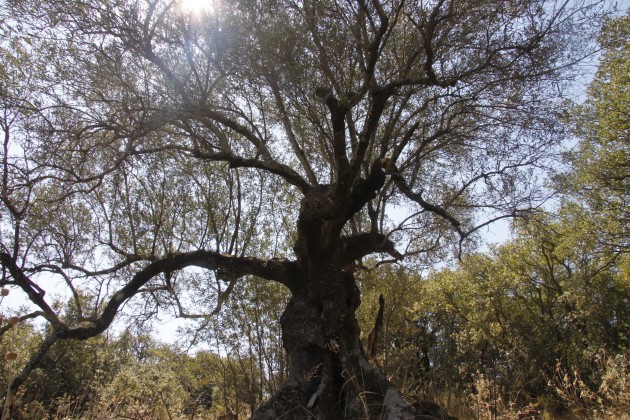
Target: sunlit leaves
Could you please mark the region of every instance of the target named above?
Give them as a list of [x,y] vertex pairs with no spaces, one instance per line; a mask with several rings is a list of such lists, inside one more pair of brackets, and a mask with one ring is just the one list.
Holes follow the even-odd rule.
[[629,235],[627,228],[629,219],[628,210],[630,183],[629,155],[630,135],[630,48],[630,14],[608,21],[599,40],[604,50],[602,60],[595,78],[589,87],[587,100],[573,110],[571,120],[574,130],[580,141],[576,149],[569,157],[572,171],[566,174],[563,186],[568,187],[567,201],[574,201],[584,206],[574,217],[592,218],[595,233],[604,249],[616,251],[627,252]]

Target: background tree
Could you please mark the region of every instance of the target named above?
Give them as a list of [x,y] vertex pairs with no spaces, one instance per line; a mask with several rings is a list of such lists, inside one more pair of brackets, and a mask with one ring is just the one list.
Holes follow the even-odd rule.
[[[13,384],[16,389],[57,339],[86,339],[106,330],[124,303],[142,320],[172,305],[181,317],[202,319],[221,310],[239,280],[255,276],[283,284],[292,294],[281,319],[283,345],[290,359],[287,381],[255,415],[256,419],[289,416],[405,418],[411,411],[394,387],[367,362],[361,348],[355,312],[361,301],[353,272],[368,255],[379,254],[383,259],[421,265],[463,250],[478,231],[494,220],[524,215],[547,199],[536,178],[564,136],[557,119],[562,90],[574,75],[572,66],[590,54],[589,36],[596,30],[601,4],[584,2],[504,1],[233,1],[199,13],[185,12],[177,2],[115,0],[111,2],[14,0],[2,18],[3,30],[24,55],[3,64],[2,239],[2,285],[21,290],[51,325],[50,333]],[[76,319],[63,320],[49,302],[52,285],[63,284],[76,301]],[[39,70],[30,78],[14,77],[27,67]]]
[[592,227],[590,235],[598,238],[602,252],[628,253],[628,227],[630,219],[628,213],[630,182],[629,152],[630,142],[629,134],[630,116],[630,77],[627,70],[630,66],[630,14],[627,13],[606,23],[598,40],[603,50],[602,57],[596,76],[588,88],[586,101],[571,111],[571,122],[576,135],[580,140],[574,151],[567,156],[571,171],[566,174],[562,186],[566,191],[566,211],[572,212],[577,223]]
[[487,255],[476,255],[465,258],[457,270],[440,270],[421,283],[420,299],[416,304],[416,334],[421,344],[430,348],[428,355],[430,368],[416,386],[435,386],[425,392],[452,391],[461,395],[466,389],[473,390],[481,375],[492,382],[496,400],[506,403],[502,408],[508,410],[507,401],[522,406],[536,399],[553,401],[557,397],[548,385],[555,377],[557,372],[575,372],[584,384],[596,390],[602,385],[602,367],[595,362],[602,357],[627,357],[630,314],[627,303],[630,296],[628,277],[610,259],[598,253],[596,240],[587,240],[572,235],[573,223],[551,223],[550,217],[544,224],[533,222],[520,228],[518,237]]
[[[252,414],[258,406],[277,391],[287,374],[288,362],[282,345],[281,332],[278,322],[288,300],[287,291],[281,285],[254,277],[249,282],[237,284],[231,292],[230,300],[215,316],[207,318],[202,329],[193,324],[184,336],[194,336],[197,342],[204,343],[224,357],[217,358],[216,377],[221,376],[222,380],[217,382],[226,403],[223,413],[227,412]],[[202,368],[203,363],[197,362],[198,367]],[[240,378],[237,382],[231,378]]]
[[446,268],[423,274],[383,267],[359,275],[363,301],[357,316],[365,332],[373,325],[378,308],[378,294],[386,295],[385,326],[379,341],[379,352],[373,363],[408,394],[437,401],[451,413],[461,418],[477,417],[516,416],[519,411],[542,415],[545,410],[571,409],[574,415],[590,416],[594,414],[614,418],[627,411],[627,393],[623,390],[629,376],[624,364],[628,357],[628,335],[630,331],[630,285],[622,260],[601,252],[601,243],[571,217],[561,213],[535,217],[518,225],[513,239],[486,252],[467,256],[454,268]]

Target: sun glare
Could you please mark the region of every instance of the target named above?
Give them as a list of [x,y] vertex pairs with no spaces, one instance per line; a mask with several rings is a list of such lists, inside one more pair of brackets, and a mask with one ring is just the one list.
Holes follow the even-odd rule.
[[214,0],[183,0],[180,5],[183,10],[187,12],[213,12],[214,8],[213,6]]

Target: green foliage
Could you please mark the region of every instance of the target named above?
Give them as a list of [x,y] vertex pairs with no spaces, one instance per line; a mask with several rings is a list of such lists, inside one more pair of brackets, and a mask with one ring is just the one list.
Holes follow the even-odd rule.
[[604,248],[615,251],[628,252],[630,217],[628,206],[630,198],[630,107],[630,11],[623,16],[609,20],[602,30],[599,41],[603,49],[603,55],[596,75],[587,92],[587,101],[572,110],[571,121],[575,134],[580,140],[578,147],[569,157],[571,171],[564,176],[565,201],[580,203],[579,217],[591,222],[598,239]]
[[358,277],[362,295],[362,303],[357,313],[357,317],[362,331],[362,338],[365,342],[369,333],[374,325],[379,306],[379,295],[383,295],[385,304],[384,306],[383,321],[377,344],[377,356],[373,363],[377,366],[402,389],[411,390],[417,383],[418,379],[426,373],[427,353],[429,349],[425,340],[427,332],[420,327],[416,321],[413,309],[414,304],[421,295],[422,283],[420,278],[401,269],[397,270],[383,269],[376,271],[362,273]]
[[[597,252],[595,240],[582,236],[572,223],[565,223],[534,224],[522,228],[522,237],[507,245],[498,248],[492,257],[491,275],[480,284],[471,282],[463,286],[479,292],[485,304],[472,306],[467,309],[487,317],[483,324],[485,345],[499,354],[489,365],[497,376],[506,381],[500,384],[506,389],[521,390],[528,395],[545,394],[545,380],[557,360],[565,368],[578,370],[584,379],[592,376],[592,357],[603,349],[613,355],[626,351],[630,329],[630,309],[628,305],[630,289],[627,277],[620,273],[615,262]],[[482,287],[487,281],[496,284],[500,289],[489,292]],[[461,269],[466,273],[475,273],[469,268],[472,261],[466,261]],[[492,325],[496,335],[488,330]],[[474,341],[478,350],[481,344]],[[481,278],[475,275],[477,282]]]
[[119,416],[130,418],[165,419],[171,418],[176,413],[182,412],[184,403],[188,400],[187,392],[178,379],[176,367],[158,363],[146,363],[138,362],[126,366],[114,377],[113,381],[101,390],[98,406],[100,410],[111,412]]
[[[402,270],[381,269],[365,273],[359,278],[364,298],[358,317],[365,334],[373,326],[379,294],[385,295],[385,315],[375,364],[409,394],[431,396],[455,412],[454,404],[460,404],[459,413],[463,416],[489,412],[514,413],[520,407],[538,413],[559,403],[581,412],[620,413],[626,407],[628,375],[624,363],[630,318],[627,301],[630,290],[627,274],[619,260],[595,253],[596,241],[582,235],[572,225],[541,218],[519,227],[517,238],[486,255],[478,254],[464,259],[459,268],[436,271],[424,278]],[[216,327],[224,350],[230,358],[203,351],[191,356],[129,332],[117,338],[65,342],[52,348],[42,369],[35,371],[27,385],[22,412],[37,417],[48,413],[97,419],[124,416],[136,418],[214,418],[230,412],[248,415],[270,389],[270,372],[282,365],[264,362],[266,358],[282,358],[281,350],[274,351],[269,340],[259,344],[257,340],[272,330],[256,334],[257,328],[269,329],[269,314],[254,304],[261,298],[277,300],[280,309],[285,294],[253,279],[247,288],[235,290],[237,299],[226,302],[226,309],[232,316]],[[577,407],[575,395],[588,395],[594,396]]]
[[197,329],[197,338],[228,357],[220,360],[217,373],[222,379],[221,391],[225,406],[235,412],[245,408],[239,408],[239,404],[244,404],[247,410],[252,410],[264,400],[277,391],[288,372],[288,361],[282,344],[279,320],[288,300],[288,291],[284,286],[251,276],[247,281],[235,286],[229,299],[225,301],[218,315],[202,321],[203,329]]
[[571,412],[582,417],[595,416],[599,418],[627,418],[630,405],[630,358],[628,354],[618,354],[614,356],[609,356],[604,351],[594,356],[592,361],[593,365],[592,374],[598,379],[594,385],[592,380],[585,380],[581,377],[581,373],[576,370],[571,371],[558,364],[554,375],[549,384],[566,407],[570,408]]
[[213,353],[200,352],[192,356],[172,348],[152,342],[143,360],[133,360],[123,366],[111,381],[100,388],[98,394],[88,405],[85,412],[88,417],[101,412],[106,412],[113,416],[119,416],[137,418],[181,418],[191,416],[198,418],[215,418],[226,413],[251,414],[253,408],[251,404],[251,379],[249,370],[243,369],[243,364],[248,361],[221,357]]
[[[551,387],[558,370],[576,372],[585,387],[600,395],[590,409],[629,407],[623,403],[626,393],[627,370],[622,363],[603,367],[594,362],[602,352],[612,360],[625,360],[629,354],[630,320],[630,286],[625,259],[598,252],[598,242],[570,218],[535,217],[517,227],[517,238],[484,254],[477,254],[464,258],[457,268],[434,271],[424,278],[402,271],[383,270],[363,277],[363,304],[360,312],[363,330],[368,332],[374,322],[376,295],[382,292],[386,297],[385,325],[377,365],[404,390],[442,401],[447,407],[456,401],[476,412],[492,409],[506,413],[533,403],[531,410],[553,409],[554,403],[570,406],[558,383]],[[460,414],[466,416],[471,413],[463,409]]]
[[106,364],[104,355],[105,351],[103,336],[85,341],[67,341],[59,342],[50,349],[39,368],[32,373],[27,388],[29,399],[37,400],[45,404],[54,404],[55,399],[68,395],[74,396],[80,399],[91,397],[92,387],[96,388],[103,383],[99,376],[104,375],[103,368],[116,365]]
[[[138,418],[183,418],[193,415],[211,419],[227,413],[251,414],[256,407],[279,387],[287,369],[287,362],[281,343],[278,319],[287,300],[287,291],[281,285],[267,282],[257,278],[250,278],[248,282],[235,288],[230,299],[225,301],[218,317],[210,318],[212,322],[199,332],[199,338],[207,340],[225,356],[202,351],[189,355],[177,349],[159,344],[149,336],[126,331],[118,336],[103,335],[86,340],[59,340],[47,353],[37,369],[32,372],[17,399],[17,412],[24,418],[42,418],[48,415],[55,417],[109,418],[118,416]],[[1,325],[4,329],[0,344],[3,356],[14,351],[17,355],[15,360],[5,361],[0,368],[3,389],[7,389],[9,383],[36,350],[45,332],[38,331],[25,322],[9,328],[9,314],[5,314]],[[72,300],[59,308],[67,321],[77,318],[78,308],[76,301]],[[91,299],[80,295],[79,300],[84,312],[89,310]]]
[[[41,336],[33,326],[27,323],[21,323],[5,331],[0,337],[0,395],[4,394],[13,378],[28,361],[31,353],[36,349],[41,340]],[[4,319],[0,327],[6,327],[8,321]]]
[[[262,376],[256,370],[257,362],[250,360],[224,357],[208,352],[199,352],[191,356],[174,348],[162,345],[144,336],[127,332],[116,338],[97,337],[84,341],[64,341],[52,347],[41,366],[32,373],[17,399],[14,411],[19,418],[58,418],[77,417],[89,419],[130,418],[146,419],[193,418],[213,419],[227,413],[250,415],[261,399],[259,384]],[[11,377],[28,358],[39,338],[39,333],[25,326],[14,330],[12,337],[6,336],[2,344],[9,343],[17,350],[19,358],[2,365],[3,385],[5,389]]]

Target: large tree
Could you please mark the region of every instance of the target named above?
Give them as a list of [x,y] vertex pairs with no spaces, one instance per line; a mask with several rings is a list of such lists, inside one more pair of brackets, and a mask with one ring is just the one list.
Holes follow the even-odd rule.
[[[220,310],[237,281],[255,276],[281,283],[292,293],[281,320],[283,345],[290,359],[288,378],[279,392],[257,411],[255,418],[303,418],[307,413],[322,418],[408,418],[412,411],[391,384],[368,364],[361,347],[355,312],[361,300],[354,276],[367,255],[378,254],[380,262],[426,263],[428,256],[447,258],[449,250],[460,254],[481,229],[496,219],[525,215],[547,198],[537,179],[563,137],[556,111],[576,63],[589,54],[589,39],[601,10],[595,3],[533,0],[322,1],[252,0],[215,2],[212,9],[190,11],[175,1],[92,0],[72,1],[17,0],[4,3],[9,13],[3,16],[2,114],[2,284],[21,289],[51,326],[48,338],[13,384],[16,389],[52,343],[60,339],[85,339],[105,331],[127,301],[146,317],[170,304],[181,317],[202,317]],[[61,318],[48,298],[63,286],[76,300],[77,313],[73,320]]]

